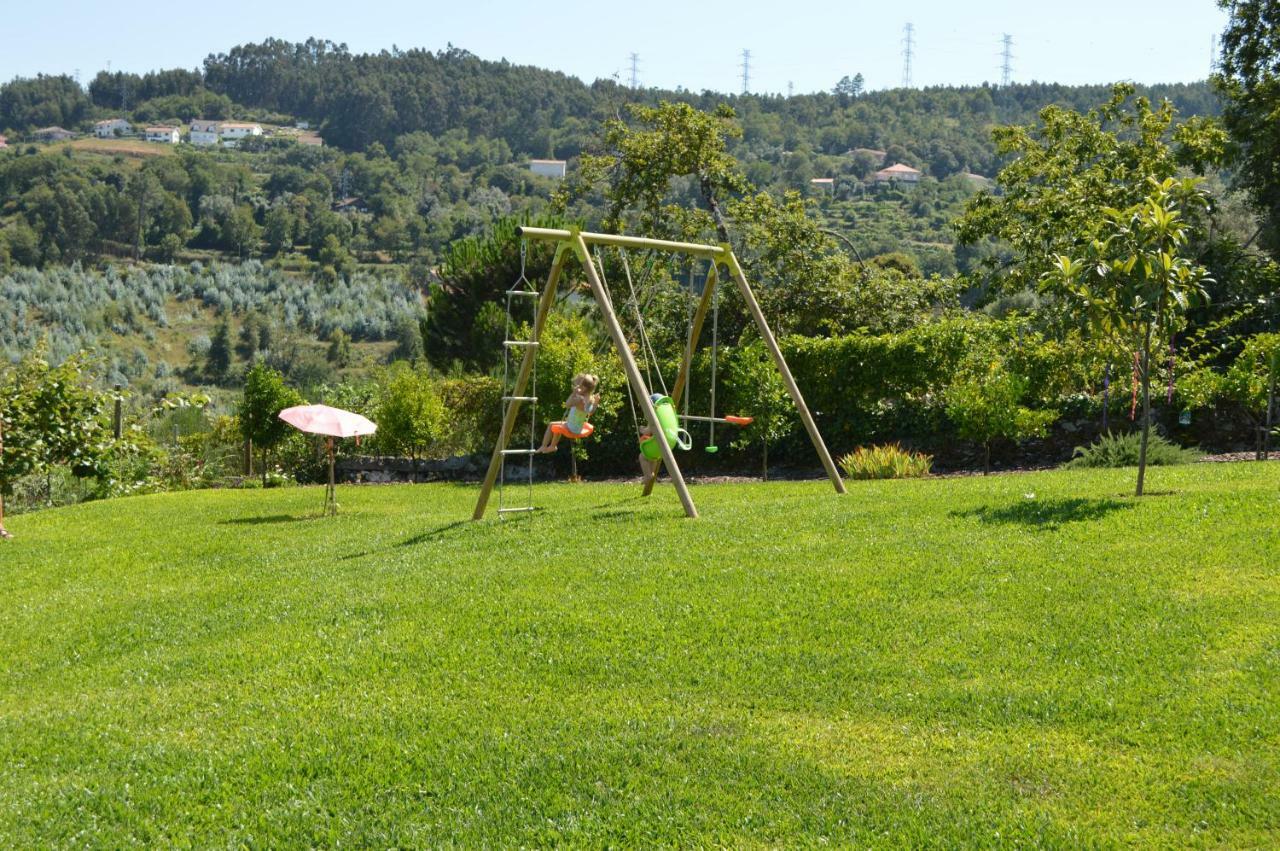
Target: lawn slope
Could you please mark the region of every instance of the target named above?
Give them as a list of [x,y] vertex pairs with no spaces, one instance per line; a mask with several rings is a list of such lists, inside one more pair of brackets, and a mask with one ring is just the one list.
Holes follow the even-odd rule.
[[669,487],[642,501],[633,485],[540,486],[536,498],[547,510],[525,522],[467,524],[475,488],[442,486],[343,488],[339,518],[319,520],[320,490],[209,492],[125,499],[12,518],[15,541],[0,547],[0,846],[131,845],[365,846],[518,845],[982,844],[1275,846],[1280,831],[1280,465],[1245,464],[1159,469],[1151,478],[1158,495],[1132,500],[1132,471],[1063,472],[953,480],[853,484],[844,498],[819,482],[696,487],[702,519],[686,522]]

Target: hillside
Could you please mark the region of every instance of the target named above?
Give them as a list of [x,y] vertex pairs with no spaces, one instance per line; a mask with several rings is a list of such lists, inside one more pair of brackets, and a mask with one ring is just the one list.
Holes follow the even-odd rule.
[[320,489],[203,492],[114,500],[13,518],[16,539],[0,548],[0,789],[0,844],[335,846],[544,845],[972,845],[991,841],[1045,846],[1273,846],[1279,839],[1280,726],[1273,699],[1280,687],[1276,507],[1280,467],[1254,463],[1161,469],[1153,480],[1161,495],[1129,500],[1132,471],[1072,472],[919,482],[857,483],[840,499],[823,483],[699,486],[700,521],[683,521],[669,488],[642,502],[634,485],[539,486],[536,500],[548,509],[527,523],[467,523],[474,486],[342,488],[340,517],[319,520]]
[[[314,38],[298,45],[274,39],[210,55],[200,71],[158,70],[142,75],[100,72],[84,90],[64,76],[14,80],[0,87],[0,128],[17,144],[38,127],[57,124],[85,134],[97,118],[128,118],[137,126],[162,121],[184,126],[194,118],[253,120],[267,127],[264,137],[242,141],[240,151],[195,151],[181,144],[181,176],[176,165],[149,164],[159,186],[135,176],[139,157],[169,149],[154,144],[96,139],[46,147],[14,144],[0,154],[0,261],[29,265],[140,255],[162,260],[204,249],[230,257],[300,253],[328,267],[342,269],[344,251],[364,263],[432,264],[454,239],[481,231],[499,215],[542,209],[557,183],[528,173],[530,157],[574,158],[599,148],[602,122],[634,104],[680,99],[707,111],[725,103],[735,109],[744,134],[730,145],[754,185],[778,193],[793,189],[835,206],[828,221],[873,254],[903,250],[928,270],[946,273],[966,265],[952,254],[949,228],[965,197],[986,184],[964,180],[940,191],[938,183],[961,175],[993,176],[999,165],[990,131],[999,124],[1030,122],[1049,103],[1085,110],[1107,99],[1108,87],[1034,84],[864,92],[843,82],[834,93],[779,96],[626,89],[607,79],[589,84],[553,71],[484,60],[460,49],[352,54],[342,45]],[[1182,117],[1218,114],[1221,104],[1206,83],[1140,87],[1139,95],[1172,102]],[[868,179],[878,168],[897,163],[917,167],[934,190],[926,200],[885,198]],[[293,124],[317,128],[328,148],[300,148]],[[55,216],[35,193],[42,185],[63,192]],[[121,190],[145,197],[140,235],[136,204],[118,204]],[[25,161],[27,152],[57,152],[68,159]],[[322,258],[323,239],[331,234],[339,243]],[[812,184],[814,178],[831,179],[830,192]],[[345,225],[328,220],[328,213],[343,213]],[[865,198],[886,202],[856,209]]]

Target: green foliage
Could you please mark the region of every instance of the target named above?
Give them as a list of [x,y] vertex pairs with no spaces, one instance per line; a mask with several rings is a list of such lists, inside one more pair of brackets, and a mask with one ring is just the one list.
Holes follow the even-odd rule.
[[104,471],[104,458],[110,449],[112,437],[107,421],[107,410],[113,397],[95,388],[95,365],[83,354],[74,355],[55,366],[49,362],[47,348],[39,346],[18,363],[0,373],[0,436],[3,442],[0,454],[0,495],[8,495],[19,477],[61,466],[68,467],[78,478],[96,476]]
[[[443,369],[455,362],[485,373],[497,365],[502,355],[502,333],[507,290],[514,287],[521,273],[520,241],[516,234],[518,226],[561,227],[564,221],[551,217],[513,217],[499,220],[484,234],[460,240],[451,245],[440,271],[441,285],[433,291],[429,304],[425,333],[425,353],[431,363]],[[534,290],[542,291],[549,274],[553,254],[544,244],[532,243],[527,250],[524,273]],[[517,298],[513,304],[516,321],[532,321],[535,299]]]
[[792,432],[798,421],[798,414],[784,382],[763,341],[756,340],[741,346],[723,348],[721,356],[725,364],[725,390],[737,405],[737,415],[751,416],[753,420],[733,442],[734,447],[741,448],[760,442],[762,453],[762,477],[768,480],[768,448]]
[[378,441],[380,446],[413,459],[430,456],[438,444],[444,441],[447,430],[454,426],[447,416],[443,402],[431,377],[425,370],[402,361],[391,365],[381,379],[375,419],[378,425]]
[[[606,157],[582,156],[580,167],[585,188],[604,180],[609,208],[604,220],[605,230],[613,231],[625,228],[651,236],[679,239],[718,230],[722,239],[727,239],[718,205],[729,198],[746,192],[749,188],[736,159],[728,152],[728,141],[743,134],[732,108],[724,104],[707,113],[687,103],[662,101],[656,107],[630,103],[627,110],[638,126],[632,127],[619,117],[606,122],[604,135],[607,148],[614,153]],[[670,185],[674,178],[688,178],[705,208],[700,211],[669,203]],[[633,215],[639,217],[633,222],[627,221]]]
[[[205,362],[205,375],[214,383],[224,381],[230,371],[232,360],[232,347],[229,323],[225,318],[219,324],[212,338]],[[256,345],[249,352],[248,357],[252,357],[257,352]]]
[[35,78],[17,78],[0,86],[0,129],[23,131],[50,126],[74,127],[89,117],[91,104],[78,83],[69,74],[51,75],[40,74]]
[[[1150,181],[1147,199],[1125,210],[1106,209],[1103,235],[1089,246],[1087,258],[1081,262],[1059,255],[1055,269],[1045,274],[1045,280],[1064,290],[1095,330],[1140,354],[1139,366],[1142,389],[1144,445],[1150,430],[1152,353],[1180,327],[1189,306],[1205,297],[1206,271],[1186,255],[1191,223],[1187,220],[1208,203],[1195,179]],[[1136,492],[1143,495],[1145,463],[1140,459]]]
[[1043,277],[1052,270],[1054,255],[1076,256],[1107,233],[1108,210],[1129,210],[1149,198],[1152,182],[1159,184],[1173,176],[1178,166],[1176,151],[1166,141],[1175,111],[1168,101],[1154,108],[1146,97],[1135,97],[1132,84],[1116,84],[1110,101],[1083,114],[1057,106],[1045,107],[1036,126],[1003,126],[994,132],[999,153],[1013,160],[998,173],[1001,194],[981,193],[973,199],[956,227],[961,243],[973,244],[985,239],[1001,239],[1011,246],[1016,261],[996,283],[1014,292],[1041,285],[1056,293],[1057,277]]
[[257,361],[246,371],[242,397],[237,413],[241,436],[264,454],[275,447],[292,432],[292,427],[279,419],[278,415],[283,409],[304,403],[299,393],[286,384],[282,375],[261,361]]
[[1277,178],[1275,163],[1280,157],[1280,134],[1275,119],[1280,100],[1280,7],[1272,0],[1219,0],[1218,5],[1229,11],[1230,16],[1221,40],[1222,48],[1219,69],[1214,81],[1218,90],[1227,100],[1222,120],[1234,143],[1231,153],[1236,175],[1236,184],[1247,191],[1252,205],[1263,219],[1263,242],[1275,257],[1280,251],[1280,182]]
[[350,365],[352,356],[351,341],[349,336],[341,329],[336,329],[330,336],[326,357],[328,361],[338,368],[345,368]]
[[[1066,465],[1073,469],[1090,468],[1119,468],[1136,467],[1143,462],[1141,431],[1118,434],[1108,433],[1088,447],[1076,447],[1073,459]],[[1169,441],[1158,433],[1152,433],[1148,439],[1145,460],[1146,465],[1165,466],[1193,463],[1199,459],[1200,453],[1194,450],[1181,447]]]
[[989,472],[991,443],[995,439],[1020,440],[1043,436],[1058,416],[1056,411],[1037,411],[1024,406],[1022,402],[1027,394],[1027,380],[1011,371],[1006,361],[998,355],[979,349],[970,354],[944,395],[947,416],[951,419],[961,437],[981,444],[984,448],[984,472]]
[[856,480],[918,478],[928,476],[932,467],[933,457],[926,454],[904,449],[897,443],[887,445],[860,447],[840,458],[838,463],[847,478]]
[[502,393],[501,382],[497,379],[479,376],[471,376],[464,378],[450,378],[438,380],[437,387],[445,412],[446,423],[438,450],[443,457],[482,452],[492,449],[492,444],[501,426],[502,410],[500,399]]

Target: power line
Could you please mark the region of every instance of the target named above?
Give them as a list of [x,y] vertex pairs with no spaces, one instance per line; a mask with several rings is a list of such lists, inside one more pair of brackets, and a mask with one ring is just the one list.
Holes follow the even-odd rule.
[[1212,76],[1219,71],[1220,60],[1218,46],[1218,35],[1214,33],[1211,37],[1211,41],[1209,63],[1209,75]]
[[1002,65],[1001,68],[1001,86],[1006,87],[1010,85],[1012,79],[1013,65],[1013,36],[1007,33],[1003,35]]
[[638,70],[639,60],[639,53],[632,52],[629,57],[630,59],[630,87],[636,90],[639,86]]
[[748,49],[744,49],[741,54],[742,61],[741,68],[742,94],[745,95],[749,93],[750,83],[750,69],[751,51]]
[[794,82],[789,80],[787,83],[787,97],[790,98],[794,96]]
[[913,23],[909,22],[904,26],[902,88],[912,88],[912,69],[915,44],[914,36],[915,30]]

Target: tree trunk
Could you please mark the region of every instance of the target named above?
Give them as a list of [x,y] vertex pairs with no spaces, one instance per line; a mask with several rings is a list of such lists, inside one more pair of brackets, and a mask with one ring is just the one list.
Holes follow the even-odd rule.
[[989,475],[991,467],[991,454],[990,441],[986,441],[984,444],[984,467],[983,472],[984,476]]
[[1147,456],[1151,424],[1150,389],[1150,352],[1152,329],[1148,324],[1145,334],[1141,360],[1141,381],[1143,417],[1138,476],[1136,488],[1136,496],[1142,497],[1144,490]]
[[137,214],[137,225],[135,235],[134,257],[135,263],[141,259],[144,241],[144,227],[147,193],[144,181],[139,194]]
[[767,483],[768,479],[768,441],[763,441],[762,470],[762,480]]
[[261,478],[263,487],[265,488],[267,484],[267,450],[263,448],[260,454]]
[[570,482],[580,482],[580,477],[578,473],[576,455],[571,446],[569,455],[571,463],[571,469]]
[[714,193],[710,179],[705,176],[700,176],[700,189],[704,200],[713,219],[718,236],[722,242],[728,243],[730,239],[726,221],[718,201]]

